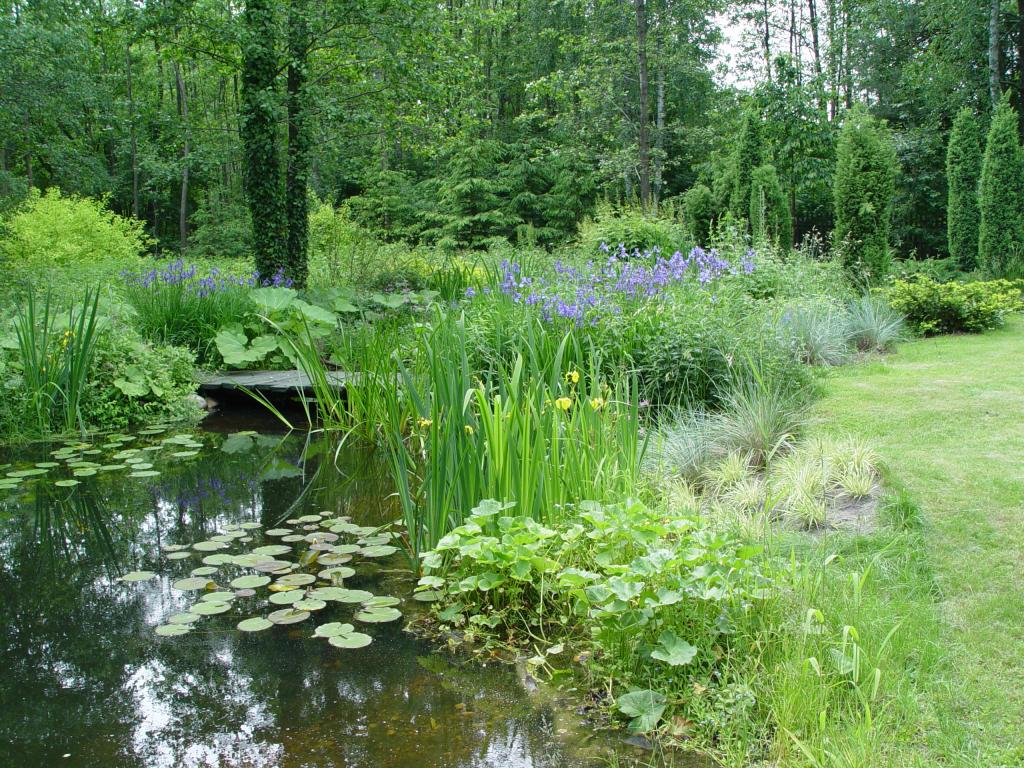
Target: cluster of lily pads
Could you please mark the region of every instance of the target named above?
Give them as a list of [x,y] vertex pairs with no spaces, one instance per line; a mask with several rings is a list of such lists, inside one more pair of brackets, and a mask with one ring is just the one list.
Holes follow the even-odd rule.
[[81,440],[70,440],[63,442],[61,447],[50,452],[51,460],[37,462],[28,468],[11,469],[11,465],[0,465],[0,471],[8,470],[0,479],[0,490],[14,490],[26,479],[60,474],[65,475],[51,482],[55,487],[72,487],[80,484],[81,480],[101,473],[124,472],[131,478],[151,478],[160,474],[150,459],[161,453],[161,458],[187,459],[196,456],[204,446],[193,434],[177,434],[145,446],[133,447],[128,445],[138,437],[153,438],[167,431],[167,427],[155,426],[138,431],[136,435],[120,434],[103,435],[102,442],[89,442]]
[[[164,637],[186,635],[202,617],[226,613],[242,603],[238,600],[264,596],[257,591],[265,589],[268,614],[249,616],[236,622],[237,630],[250,633],[304,621],[333,602],[357,607],[353,620],[369,624],[391,622],[401,617],[399,598],[346,587],[345,581],[357,573],[349,564],[355,558],[382,558],[399,551],[391,542],[399,534],[386,529],[357,525],[347,516],[324,514],[309,514],[287,520],[286,525],[264,531],[263,537],[280,541],[233,553],[228,550],[252,543],[262,524],[246,522],[223,526],[223,532],[191,544],[166,544],[161,548],[167,561],[181,561],[201,556],[202,565],[192,569],[189,576],[173,581],[174,590],[202,593],[187,611],[171,615],[154,631]],[[325,639],[338,648],[358,648],[368,645],[373,639],[348,623],[331,622],[319,625],[312,636]],[[123,582],[138,582],[158,578],[154,571],[134,571],[119,578]],[[340,542],[342,535],[355,539],[349,543]]]

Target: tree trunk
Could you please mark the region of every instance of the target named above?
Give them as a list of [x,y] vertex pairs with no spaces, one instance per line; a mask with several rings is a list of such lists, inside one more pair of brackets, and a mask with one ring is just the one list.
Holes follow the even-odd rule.
[[990,0],[988,61],[989,67],[989,84],[990,96],[993,108],[998,104],[1001,95],[1000,82],[1000,54],[999,31],[999,20],[1000,0]]
[[665,76],[664,65],[659,56],[657,68],[656,127],[654,166],[654,179],[653,202],[655,212],[662,198],[663,172],[665,153],[665,120],[666,116],[665,97]]
[[769,0],[763,0],[762,12],[763,20],[762,42],[765,59],[767,81],[771,84],[772,78],[771,44],[770,33],[770,7]]
[[1017,0],[1017,38],[1016,42],[1017,54],[1018,100],[1017,108],[1019,125],[1018,126],[1019,135],[1024,141],[1024,0]]
[[636,13],[639,79],[638,145],[640,200],[641,208],[648,209],[651,197],[650,176],[649,125],[648,69],[646,49],[647,21],[645,0],[634,0]]
[[189,233],[188,218],[188,205],[190,162],[190,137],[189,124],[188,97],[179,63],[175,60],[174,67],[175,81],[178,99],[178,108],[184,130],[184,140],[182,154],[182,171],[181,190],[179,204],[179,249],[183,253],[187,250]]
[[850,0],[843,0],[843,43],[844,47],[843,60],[843,74],[845,97],[845,105],[847,109],[851,109],[853,105],[852,59],[852,21],[850,9]]
[[807,0],[812,47],[813,63],[816,82],[815,87],[818,93],[818,105],[821,112],[825,113],[827,108],[822,75],[822,68],[816,0]]
[[126,43],[125,58],[126,93],[129,111],[129,127],[130,149],[132,216],[137,219],[139,215],[139,173],[137,159],[137,139],[135,123],[135,107],[134,103],[131,61],[131,40]]
[[285,202],[287,221],[287,244],[288,276],[299,285],[304,285],[307,269],[308,227],[308,183],[310,163],[310,148],[307,94],[305,87],[309,41],[308,0],[290,0],[288,23],[287,111],[288,115],[288,136]]

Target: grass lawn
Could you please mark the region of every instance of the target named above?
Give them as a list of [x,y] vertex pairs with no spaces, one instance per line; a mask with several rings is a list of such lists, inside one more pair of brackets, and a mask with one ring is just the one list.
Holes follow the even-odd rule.
[[945,764],[992,767],[1024,765],[1024,320],[1015,317],[1005,329],[981,335],[949,336],[903,344],[894,355],[837,370],[816,413],[829,429],[863,436],[879,450],[895,479],[903,484],[921,508],[926,559],[934,574],[941,617],[940,637],[936,638],[948,661],[948,684],[924,705],[934,713],[937,732],[925,735]]

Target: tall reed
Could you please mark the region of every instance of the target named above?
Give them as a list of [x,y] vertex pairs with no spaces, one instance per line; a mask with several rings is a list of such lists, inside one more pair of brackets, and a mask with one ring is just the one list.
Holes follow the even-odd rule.
[[48,294],[40,308],[34,296],[30,293],[14,320],[24,386],[34,426],[41,435],[55,431],[66,432],[86,429],[79,406],[87,383],[99,330],[98,306],[99,293],[90,289],[85,292],[81,307],[69,307],[66,322],[54,311]]

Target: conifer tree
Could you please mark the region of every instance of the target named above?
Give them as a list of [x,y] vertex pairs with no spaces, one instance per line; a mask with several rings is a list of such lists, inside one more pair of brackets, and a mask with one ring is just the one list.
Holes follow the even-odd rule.
[[792,247],[793,233],[792,221],[787,198],[782,188],[776,169],[773,165],[761,165],[753,171],[751,181],[751,192],[749,208],[749,221],[754,241],[771,241],[787,252]]
[[703,184],[697,183],[684,194],[683,202],[686,220],[692,235],[700,245],[706,245],[709,240],[715,209],[714,194],[710,188]]
[[1022,196],[1023,192],[1021,150],[1017,136],[1017,115],[1010,103],[1008,91],[996,106],[988,134],[982,166],[979,190],[979,203],[980,215],[978,265],[984,272],[993,277],[1017,276],[1021,270],[1021,250],[1024,245],[1024,230],[1022,226]]
[[730,209],[736,218],[744,218],[749,214],[751,181],[753,170],[763,163],[763,139],[760,113],[750,108],[746,113],[734,159],[734,177],[730,200]]
[[890,263],[889,234],[895,187],[897,157],[887,132],[862,106],[850,110],[843,124],[837,146],[837,163],[833,186],[835,213],[835,242],[841,246],[846,267],[860,271],[868,281],[877,281],[886,275]]
[[980,179],[982,154],[980,130],[974,112],[965,106],[957,115],[953,124],[947,148],[947,186],[948,192],[947,215],[947,232],[949,252],[963,271],[971,271],[976,267],[978,251],[979,225],[979,212],[978,189]]

